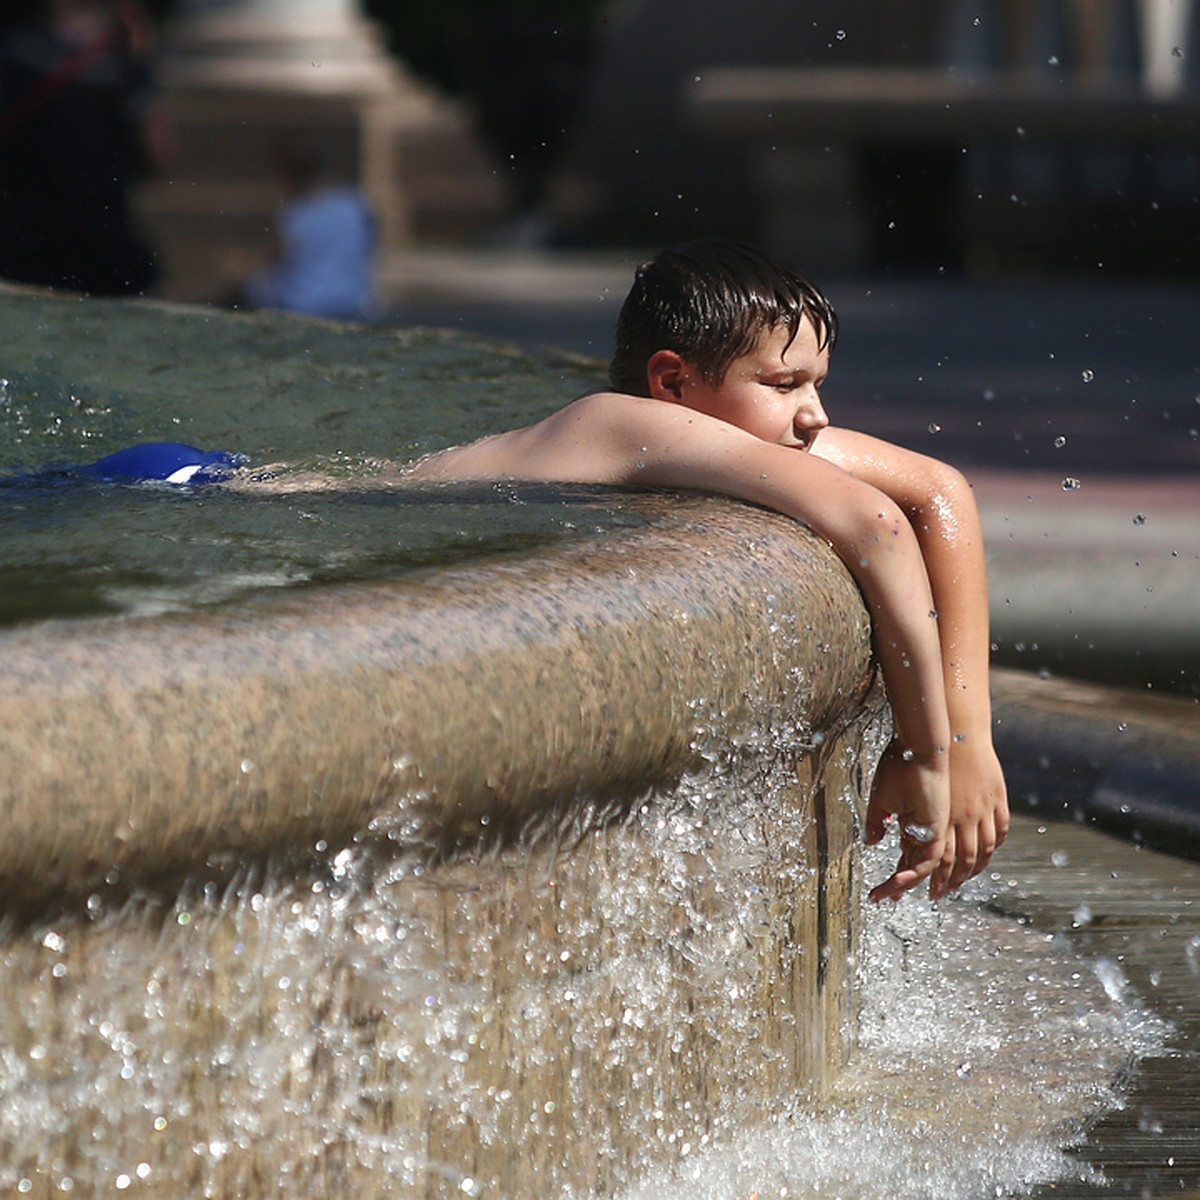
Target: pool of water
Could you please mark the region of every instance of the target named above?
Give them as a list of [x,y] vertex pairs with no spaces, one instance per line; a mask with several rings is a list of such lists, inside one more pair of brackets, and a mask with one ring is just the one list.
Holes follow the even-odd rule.
[[[401,461],[502,428],[528,422],[604,381],[603,364],[555,351],[536,352],[438,329],[370,330],[264,315],[250,316],[0,292],[0,624],[50,617],[153,613],[222,603],[266,589],[385,577],[467,556],[510,552],[618,520],[604,491],[445,487],[385,495],[368,487],[383,459]],[[159,439],[238,451],[254,464],[285,463],[282,475],[315,469],[344,478],[346,490],[324,495],[246,495],[227,490],[69,483],[13,486],[12,479],[57,466],[93,461],[126,445]]]

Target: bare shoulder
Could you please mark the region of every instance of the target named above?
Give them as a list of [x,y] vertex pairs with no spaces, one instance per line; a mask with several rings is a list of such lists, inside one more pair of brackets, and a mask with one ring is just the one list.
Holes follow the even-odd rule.
[[676,406],[656,400],[611,392],[595,392],[580,397],[532,425],[484,437],[475,442],[435,454],[415,465],[410,473],[413,478],[501,478],[561,482],[622,484],[634,481],[643,448],[660,445],[681,418]]

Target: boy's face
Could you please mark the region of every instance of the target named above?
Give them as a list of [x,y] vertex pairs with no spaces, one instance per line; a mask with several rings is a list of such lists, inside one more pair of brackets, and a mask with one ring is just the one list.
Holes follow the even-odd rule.
[[796,337],[789,343],[790,329],[781,325],[765,333],[751,351],[733,361],[721,383],[711,385],[685,364],[685,376],[679,397],[683,404],[734,425],[766,441],[808,450],[821,430],[829,424],[818,393],[829,370],[829,347],[820,348],[812,321],[804,319]]

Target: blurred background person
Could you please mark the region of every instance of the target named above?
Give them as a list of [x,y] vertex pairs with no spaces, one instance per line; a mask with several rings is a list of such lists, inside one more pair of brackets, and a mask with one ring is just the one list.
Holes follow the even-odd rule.
[[124,0],[49,0],[38,19],[13,28],[0,39],[0,276],[14,281],[103,295],[142,294],[152,287],[157,275],[155,256],[132,227],[127,195],[130,183],[165,166],[167,135],[153,108],[154,96],[147,64],[151,29],[141,5]]
[[278,217],[278,258],[273,265],[251,276],[244,289],[243,302],[254,308],[286,310],[312,316],[360,321],[373,319],[377,314],[374,272],[376,221],[361,191],[353,185],[326,179],[314,154],[289,145],[278,152],[277,169],[286,196]]

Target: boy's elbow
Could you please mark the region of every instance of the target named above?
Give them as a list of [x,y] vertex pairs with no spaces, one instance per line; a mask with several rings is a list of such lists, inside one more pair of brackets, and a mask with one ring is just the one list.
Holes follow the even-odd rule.
[[884,493],[873,488],[864,488],[852,504],[846,507],[845,550],[856,554],[865,566],[877,549],[906,549],[914,540],[913,529],[901,505]]
[[938,494],[971,497],[973,492],[972,486],[970,482],[961,470],[949,464],[939,462],[932,481],[935,490]]
[[903,499],[903,507],[908,518],[918,526],[928,527],[932,524],[955,527],[963,516],[976,510],[972,484],[957,467],[929,458],[919,487]]

